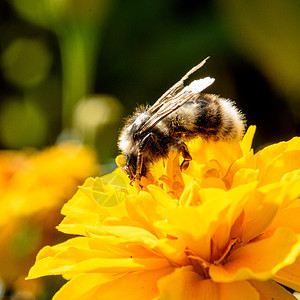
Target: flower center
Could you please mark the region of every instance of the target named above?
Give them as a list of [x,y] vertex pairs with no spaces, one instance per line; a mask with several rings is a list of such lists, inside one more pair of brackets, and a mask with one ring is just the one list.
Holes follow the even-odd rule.
[[[209,272],[209,268],[211,264],[217,265],[221,265],[225,264],[230,253],[233,248],[240,247],[240,239],[236,238],[232,239],[231,239],[224,251],[223,251],[221,256],[220,256],[216,259],[214,259],[212,254],[212,258],[209,262],[198,256],[190,250],[187,249],[186,252],[187,255],[191,264],[196,272],[201,276],[206,279],[210,279]],[[212,244],[212,248],[213,250],[213,246]]]
[[199,257],[193,256],[189,256],[189,260],[195,271],[197,273],[202,277],[205,279],[209,279],[210,278],[209,273],[209,268],[210,264],[203,260]]

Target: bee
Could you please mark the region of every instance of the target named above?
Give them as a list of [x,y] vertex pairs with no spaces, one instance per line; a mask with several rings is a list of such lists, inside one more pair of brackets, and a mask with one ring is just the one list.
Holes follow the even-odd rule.
[[170,150],[177,151],[183,156],[183,161],[180,166],[181,170],[185,170],[192,159],[191,155],[186,144],[187,141],[200,137],[206,140],[217,141],[217,140],[234,141],[238,141],[243,137],[245,129],[245,120],[243,114],[238,110],[233,102],[229,100],[213,94],[203,94],[202,91],[207,87],[213,83],[214,79],[209,77],[202,79],[192,81],[189,85],[185,86],[184,84],[190,75],[202,67],[208,58],[206,58],[183,76],[182,79],[175,84],[168,90],[151,106],[139,106],[130,118],[126,120],[125,125],[121,131],[119,136],[118,143],[119,148],[125,159],[125,163],[122,167],[131,181],[140,180],[142,176],[146,176],[152,164],[158,160],[167,158]]

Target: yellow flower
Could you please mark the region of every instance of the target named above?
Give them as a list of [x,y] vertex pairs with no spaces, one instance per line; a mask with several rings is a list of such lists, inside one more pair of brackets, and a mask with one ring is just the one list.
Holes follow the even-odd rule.
[[[300,292],[300,217],[300,138],[272,145],[255,154],[250,150],[255,128],[250,126],[242,142],[234,144],[225,142],[209,143],[199,140],[188,145],[193,159],[185,172],[179,172],[180,158],[173,152],[167,161],[157,163],[150,172],[139,184],[131,187],[125,174],[119,169],[101,178],[89,178],[62,210],[65,217],[58,229],[65,233],[79,235],[53,247],[47,246],[40,251],[35,264],[30,271],[28,278],[33,279],[41,276],[62,274],[69,281],[55,294],[54,299],[229,299],[296,299],[281,284]],[[116,160],[121,163],[122,156]]]
[[24,279],[29,267],[33,264],[37,251],[44,245],[55,242],[60,236],[53,228],[61,219],[60,210],[63,204],[75,191],[78,185],[83,183],[86,178],[96,174],[96,160],[95,153],[90,149],[74,143],[66,143],[40,151],[0,151],[0,210],[1,214],[0,223],[0,277],[10,289],[24,288]]

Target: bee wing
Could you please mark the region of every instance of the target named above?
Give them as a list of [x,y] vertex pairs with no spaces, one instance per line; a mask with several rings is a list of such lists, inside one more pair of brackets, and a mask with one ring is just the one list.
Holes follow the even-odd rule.
[[206,62],[209,58],[210,57],[207,57],[197,65],[195,66],[182,77],[181,80],[176,83],[161,96],[155,103],[151,106],[150,111],[153,113],[162,107],[166,102],[171,101],[173,95],[177,94],[178,92],[184,88],[184,81],[193,73],[202,67]]
[[166,98],[161,101],[159,106],[154,113],[140,129],[139,132],[141,134],[152,129],[155,125],[167,116],[178,109],[197,94],[198,94],[202,91],[207,87],[213,83],[214,79],[207,76],[206,78],[193,81],[191,84],[185,87],[179,92],[173,96],[171,95],[166,96]]

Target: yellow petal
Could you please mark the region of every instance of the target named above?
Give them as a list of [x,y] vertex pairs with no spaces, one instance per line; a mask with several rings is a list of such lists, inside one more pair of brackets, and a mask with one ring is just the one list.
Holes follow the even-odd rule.
[[193,180],[194,181],[190,181],[188,185],[187,184],[179,200],[179,206],[183,206],[187,207],[192,205],[196,206],[197,205],[201,205],[202,201],[200,198],[200,193],[199,195],[200,190],[200,186]]
[[163,211],[167,221],[176,233],[176,236],[182,239],[186,242],[188,248],[205,260],[209,261],[211,258],[211,242],[212,236],[218,248],[222,250],[227,245],[231,229],[231,227],[239,216],[240,215],[245,203],[248,199],[250,193],[256,185],[256,183],[251,183],[228,191],[224,191],[219,189],[207,189],[199,190],[201,200],[203,199],[201,206],[182,207],[178,207]]
[[157,208],[158,204],[156,200],[150,195],[152,194],[142,191],[136,196],[129,196],[126,201],[126,206],[128,214],[130,219],[135,221],[141,225],[137,225],[137,226],[145,229],[155,235],[155,230],[152,223],[162,218],[157,212]]
[[72,277],[77,274],[83,272],[123,272],[131,270],[141,270],[145,268],[153,269],[168,266],[169,264],[166,259],[161,258],[143,248],[139,248],[134,242],[132,247],[128,241],[116,239],[111,236],[106,237],[94,238],[77,237],[52,247],[46,246],[39,253],[36,262],[29,272],[28,279],[36,278],[41,276],[59,274],[65,274]]
[[[114,247],[102,240],[98,240],[81,237],[77,237],[66,241],[53,247],[47,246],[41,249],[37,256],[36,262],[29,272],[28,279],[36,278],[41,276],[48,275],[48,271],[52,272],[52,269],[56,269],[64,266],[69,267],[83,260],[99,256],[102,257],[127,257],[131,255],[128,252],[119,248]],[[103,248],[103,242],[107,246]],[[112,242],[110,236],[108,241]],[[58,275],[62,273],[57,272]],[[114,251],[116,249],[119,251]]]
[[279,155],[274,159],[266,169],[264,173],[261,173],[261,176],[260,185],[263,185],[275,182],[280,181],[283,176],[287,173],[300,168],[300,150],[293,150],[285,152],[284,152]]
[[220,295],[220,300],[261,300],[260,296],[256,289],[252,287],[250,283],[246,281],[236,281],[238,282],[228,283],[219,283]]
[[296,299],[291,293],[281,286],[272,280],[263,282],[261,281],[252,280],[248,282],[259,292],[260,296],[259,300],[296,300]]
[[210,275],[213,280],[219,282],[232,282],[238,280],[254,279],[263,280],[269,280],[276,272],[284,267],[293,263],[300,252],[300,242],[298,236],[289,229],[287,228],[278,228],[271,237],[250,243],[242,247],[232,251],[228,258],[228,262],[226,264],[217,266],[215,265],[211,265],[210,270]]
[[[98,203],[97,200],[99,197],[99,185],[104,189],[106,184],[110,191],[115,189],[124,196],[124,193],[121,187],[116,186],[112,187],[109,183],[105,183],[106,178],[108,180],[116,177],[115,175],[111,175],[111,177],[104,176],[104,181],[100,178],[88,178],[83,186],[79,187],[79,189],[72,199],[67,202],[64,206],[62,210],[62,214],[67,216],[67,218],[71,218],[73,213],[75,214],[74,218],[76,219],[78,223],[83,223],[87,225],[94,225],[96,221],[102,220],[111,215],[115,217],[122,217],[127,215],[125,210],[124,203],[120,199],[120,204],[112,207],[106,207]],[[121,178],[119,175],[117,178]],[[78,215],[80,217],[78,220]],[[72,220],[73,222],[76,220]]]
[[280,270],[273,276],[274,280],[275,280],[281,284],[282,284],[299,292],[300,290],[300,257],[298,256],[295,262],[292,264]]
[[213,198],[210,202],[206,202],[200,207],[178,207],[166,210],[164,213],[167,219],[167,223],[171,226],[176,234],[176,236],[184,240],[190,250],[194,251],[199,256],[206,260],[210,260],[210,241],[212,236],[218,225],[218,221],[223,219],[228,208],[224,208],[224,204],[221,203]]
[[[180,157],[177,151],[171,151],[169,154],[168,160],[166,162],[165,172],[165,176],[161,176],[159,179],[160,180],[164,182],[164,190],[173,195],[173,197],[178,199],[184,189],[184,184],[181,170],[180,169],[180,164],[179,159]],[[165,177],[166,181],[162,179]]]
[[201,163],[201,164],[193,159],[193,160],[189,162],[189,167],[184,171],[183,176],[184,180],[186,183],[191,181],[192,180],[196,180],[200,183],[202,181],[202,177],[201,174],[203,174],[203,169],[205,168],[205,164]]
[[179,265],[185,265],[189,263],[186,254],[185,255],[186,246],[185,242],[181,239],[172,239],[166,238],[164,239],[159,239],[158,243],[156,245],[155,249],[160,252],[163,256],[170,260],[173,263],[175,263]]
[[248,282],[244,281],[232,283],[216,283],[209,279],[204,279],[199,274],[195,273],[191,267],[183,267],[177,269],[169,275],[159,280],[158,285],[160,293],[156,300],[208,300],[260,300],[259,295],[253,287]]
[[[137,258],[125,258],[117,259],[103,258],[105,259],[99,258],[95,258],[81,262],[77,264],[71,268],[65,273],[70,274],[77,274],[85,272],[108,273],[117,273],[137,271],[148,270],[153,270],[162,269],[170,266],[167,260],[162,258],[147,258],[143,259]],[[64,270],[66,269],[62,268]],[[57,270],[54,271],[57,272]]]
[[109,174],[105,175],[100,178],[96,178],[94,183],[92,187],[92,191],[94,198],[99,205],[106,207],[113,207],[118,205],[124,201],[126,197],[127,193],[128,184],[128,180],[123,178],[119,173],[118,175],[118,168],[116,171]]
[[156,244],[158,240],[157,237],[152,234],[148,231],[142,228],[135,227],[129,226],[102,226],[98,227],[90,227],[87,229],[89,233],[93,234],[93,237],[102,236],[112,236],[124,239],[128,243],[137,243],[149,248],[153,248],[155,244]]
[[71,200],[70,200],[63,206],[62,210],[62,214],[67,216],[65,222],[71,224],[81,223],[88,225],[93,225],[101,219],[106,217],[107,213],[101,209],[101,208],[93,198],[88,196],[83,190],[88,187],[92,187],[94,183],[94,178],[88,178],[82,187],[76,193]]
[[169,267],[169,263],[165,259],[157,258],[156,259],[150,258],[143,259],[135,258],[95,258],[89,259],[79,262],[75,264],[67,258],[63,259],[55,258],[48,257],[41,261],[37,262],[31,270],[27,279],[31,279],[36,278],[41,276],[50,275],[66,274],[67,277],[72,277],[75,275],[82,273],[122,273],[135,271],[150,270],[154,270]]
[[247,203],[244,210],[245,214],[244,226],[242,238],[243,242],[246,243],[254,238],[259,235],[266,230],[273,220],[277,213],[281,203],[278,197],[282,189],[283,184],[279,183],[273,183],[275,184],[265,186],[260,188],[255,191],[250,199]]
[[168,208],[175,207],[178,205],[178,201],[177,200],[173,200],[169,194],[167,192],[160,188],[154,185],[151,185],[147,187],[149,191],[152,196],[157,202],[158,205],[164,208]]
[[256,185],[256,183],[250,183],[230,190],[224,193],[223,197],[223,201],[227,198],[229,199],[228,210],[226,214],[223,218],[218,221],[219,225],[215,232],[213,236],[214,246],[211,250],[218,250],[215,253],[215,257],[213,257],[213,261],[219,259],[223,254],[225,249],[228,245],[228,244],[232,237],[234,239],[240,236],[232,236],[233,232],[232,231],[234,225],[236,221],[243,212],[245,205],[249,200],[249,196],[252,192]]
[[286,150],[288,151],[293,150],[299,150],[300,148],[300,137],[293,137],[292,139],[287,142],[287,146]]
[[256,130],[256,126],[252,125],[247,129],[247,131],[244,136],[243,139],[240,144],[244,155],[251,151],[251,148],[254,135]]
[[263,172],[270,164],[273,160],[286,150],[287,146],[287,142],[279,142],[281,143],[273,144],[264,148],[255,154],[256,162],[257,169],[261,170]]
[[216,188],[226,190],[226,186],[222,179],[221,178],[217,178],[209,177],[210,178],[205,178],[202,180],[201,187],[204,188]]
[[173,269],[171,268],[166,268],[164,269],[145,272],[139,272],[126,274],[80,274],[64,285],[54,296],[53,300],[79,300],[112,299],[126,299],[130,300],[139,299],[152,299],[157,295],[158,291],[156,283],[158,279],[170,273]]
[[282,142],[268,146],[263,149],[257,153],[255,155],[257,167],[259,169],[264,173],[266,169],[272,162],[272,161],[276,159],[285,152],[294,151],[300,150],[300,137],[294,137],[294,138],[287,142]]
[[92,192],[90,192],[90,194],[84,192],[86,189],[86,191],[90,191],[94,184],[95,180],[94,178],[88,178],[82,186],[76,193],[72,198],[72,199],[68,201],[66,205],[65,204],[61,212],[65,215],[73,211],[74,210],[82,211],[95,212],[97,213],[100,208],[99,208],[97,203],[92,196]]
[[258,170],[249,169],[245,168],[243,168],[239,170],[234,174],[233,181],[231,187],[232,188],[242,185],[252,182],[257,181],[258,179],[258,174],[259,174]]
[[[124,197],[124,192],[121,187],[118,187],[119,183],[121,176],[117,173],[121,171],[115,170],[109,177],[108,175],[101,178],[88,178],[82,187],[81,186],[72,199],[65,204],[62,209],[62,214],[67,215],[58,227],[59,230],[65,233],[72,234],[86,235],[86,226],[94,226],[100,222],[103,222],[107,217],[113,216],[114,218],[127,216],[125,205],[122,201],[117,205],[110,207],[106,207],[96,201],[99,197],[99,186],[102,185],[102,189],[107,188],[111,191],[113,190],[113,194],[118,195],[121,193]],[[113,182],[114,186],[110,183]]]
[[107,299],[138,300],[144,299],[147,300],[151,300],[155,298],[158,294],[157,281],[161,278],[168,275],[169,273],[173,271],[173,268],[164,268],[162,269],[144,272],[136,272],[130,273],[124,276],[106,284],[99,287],[96,293],[97,297],[93,299]]
[[116,280],[120,275],[118,276],[114,274],[103,274],[87,273],[85,274],[80,274],[75,277],[69,281],[57,292],[53,298],[53,300],[66,300],[64,299],[73,300],[82,300],[95,299],[96,295],[95,294],[99,286],[111,281]]
[[[282,203],[282,208],[283,208],[290,205],[295,206],[300,206],[295,203],[300,199],[300,188],[299,190],[300,182],[300,175],[299,177],[293,178],[287,181],[281,181],[285,183],[282,190],[280,195],[280,199]],[[288,173],[286,174],[291,174],[292,172]],[[300,168],[299,171],[300,173]]]
[[[72,284],[73,279],[71,280],[70,287],[63,287],[57,294],[53,300],[57,300],[74,299],[68,295],[75,296],[74,300],[76,299],[81,300],[85,299],[88,300],[107,299],[138,300],[142,299],[149,300],[154,299],[158,294],[157,282],[160,278],[169,274],[174,268],[164,268],[162,269],[144,272],[135,272],[124,274],[122,276],[113,274],[108,277],[109,280],[104,281],[103,278],[91,277],[95,281],[91,283],[89,281],[90,276],[95,274],[83,274],[77,278],[77,280]],[[86,282],[90,290],[83,284]],[[76,297],[78,294],[83,294],[83,296]],[[99,284],[97,286],[97,280],[99,280]],[[79,281],[83,279],[83,283]],[[78,290],[80,286],[81,290]]]
[[[79,235],[86,236],[87,234],[86,229],[86,225],[84,224],[76,224],[76,214],[78,217],[78,219],[82,219],[82,214],[78,213],[80,214],[73,213],[72,216],[73,217],[65,217],[61,223],[59,224],[61,225],[56,226],[57,229],[62,232],[68,234]],[[97,221],[93,222],[96,223],[97,223]]]
[[160,230],[152,225],[155,223],[165,218],[159,213],[159,209],[165,208],[176,207],[179,201],[171,199],[170,195],[160,188],[151,184],[148,188],[151,193],[142,191],[136,196],[131,196],[127,198],[126,205],[127,211],[130,218],[140,223],[140,227],[144,228],[153,234],[161,236]]
[[[249,152],[249,153],[242,157],[236,160],[230,165],[228,171],[227,169],[227,173],[223,179],[227,184],[228,189],[229,188],[233,185],[233,180],[236,175],[241,169],[256,170],[256,163],[255,158],[252,152]],[[254,175],[252,171],[252,175],[253,174],[250,178]],[[239,177],[241,174],[238,174]],[[238,177],[237,177],[236,182],[238,178]]]
[[263,149],[256,154],[255,155],[257,162],[257,168],[263,171],[272,163],[272,161],[282,154],[282,153],[297,150],[299,151],[300,147],[300,138],[298,137],[294,137],[294,138],[287,142],[282,142],[268,146]]
[[299,220],[300,212],[300,207],[290,207],[292,208],[287,208],[278,212],[275,218],[269,228],[269,230],[273,230],[279,227],[287,227],[291,229],[293,231],[298,234],[300,234],[300,224]]
[[285,174],[282,178],[281,181],[287,182],[298,179],[300,178],[300,169],[296,169],[298,170],[294,170]]
[[[220,141],[216,142],[208,142],[200,139],[196,139],[188,143],[189,150],[193,155],[193,161],[199,164],[206,164],[211,161],[217,161],[221,168],[222,169],[227,170],[230,165],[237,159],[243,156],[241,148],[239,143],[227,142]],[[197,177],[195,178],[199,177],[199,173]]]
[[181,300],[179,299],[191,300],[202,299],[219,300],[219,292],[217,286],[210,280],[204,280],[200,275],[193,271],[193,267],[183,267],[177,269],[169,275],[164,277],[158,281],[159,295],[155,300]]

